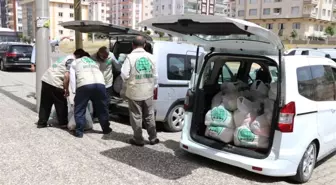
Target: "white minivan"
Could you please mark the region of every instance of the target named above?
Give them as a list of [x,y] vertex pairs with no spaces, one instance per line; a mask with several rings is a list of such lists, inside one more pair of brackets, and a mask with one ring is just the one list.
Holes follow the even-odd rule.
[[[253,172],[270,176],[292,176],[297,182],[307,182],[310,178],[316,163],[336,149],[336,123],[332,123],[336,116],[335,86],[336,72],[336,64],[328,58],[313,56],[281,56],[284,48],[280,38],[271,31],[249,22],[242,20],[219,16],[193,15],[176,15],[153,18],[142,22],[143,26],[196,42],[200,43],[205,49],[206,55],[198,55],[195,70],[186,96],[184,126],[181,137],[180,145],[185,151],[203,156],[221,162],[240,167]],[[250,76],[251,71],[255,70],[256,65],[263,71],[276,70],[277,77],[267,81],[277,81],[275,101],[271,117],[268,143],[264,149],[241,147],[232,143],[225,143],[205,136],[205,115],[211,108],[211,100],[220,90],[221,81],[233,82],[240,80],[251,85],[256,79]]]
[[[154,92],[155,112],[156,121],[163,123],[165,130],[172,132],[177,132],[182,130],[184,121],[184,111],[183,107],[185,95],[188,89],[189,81],[191,77],[194,63],[195,63],[197,45],[178,42],[162,41],[154,41],[152,37],[142,32],[125,27],[105,23],[98,21],[93,21],[83,20],[81,21],[72,21],[60,23],[65,28],[75,30],[85,33],[94,32],[99,32],[108,35],[111,39],[115,39],[114,45],[110,44],[110,51],[114,53],[115,57],[118,59],[121,54],[126,55],[132,51],[132,40],[137,35],[141,35],[145,37],[147,42],[145,49],[148,52],[152,53],[157,62],[158,78],[158,88],[156,88]],[[124,115],[128,115],[129,111],[127,101],[121,101],[120,97],[116,97],[111,100],[111,111],[115,114]],[[114,79],[117,79],[121,72],[117,73],[114,73]],[[203,48],[199,48],[200,53],[204,52]],[[117,92],[114,96],[120,96]]]

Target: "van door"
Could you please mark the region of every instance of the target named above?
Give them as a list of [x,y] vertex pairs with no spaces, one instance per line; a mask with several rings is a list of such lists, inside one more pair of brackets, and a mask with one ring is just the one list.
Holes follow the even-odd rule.
[[336,145],[335,141],[336,123],[332,120],[336,120],[336,116],[335,87],[331,66],[321,65],[315,65],[311,66],[312,78],[316,85],[315,90],[315,96],[314,98],[317,104],[317,108],[318,132],[322,140],[324,147],[320,147],[325,149],[322,153],[331,151]]

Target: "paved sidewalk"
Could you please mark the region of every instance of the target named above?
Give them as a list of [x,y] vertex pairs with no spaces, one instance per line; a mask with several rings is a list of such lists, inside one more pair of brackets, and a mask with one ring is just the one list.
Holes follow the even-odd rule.
[[[159,145],[147,146],[143,148],[131,146],[125,142],[131,135],[132,131],[130,125],[126,124],[110,122],[114,132],[108,136],[104,136],[100,133],[101,129],[98,124],[93,125],[96,132],[86,133],[82,139],[75,138],[66,131],[56,128],[37,129],[34,123],[38,120],[35,112],[35,99],[27,96],[35,91],[35,74],[30,72],[17,72],[0,72],[0,114],[1,118],[0,125],[0,184],[8,185],[13,184],[17,185],[26,184],[50,185],[79,184],[83,185],[102,184],[152,185],[176,184],[195,185],[202,184],[221,185],[225,184],[230,185],[288,184],[284,178],[273,178],[262,176],[237,168],[194,155],[188,154],[179,149],[180,133],[171,133],[159,132],[159,136],[162,141]],[[312,181],[307,185],[332,185],[336,179],[336,158],[332,157],[324,163],[316,168]]]

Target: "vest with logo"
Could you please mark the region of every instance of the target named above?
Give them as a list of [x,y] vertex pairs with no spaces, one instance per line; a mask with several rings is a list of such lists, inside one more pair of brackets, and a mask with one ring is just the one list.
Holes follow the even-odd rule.
[[75,69],[76,73],[76,87],[78,88],[85,85],[94,84],[101,84],[105,85],[105,81],[102,73],[99,68],[99,66],[95,61],[88,57],[83,57],[81,58],[76,60],[76,65]]
[[114,54],[110,52],[108,58],[102,63],[100,63],[100,69],[102,72],[104,76],[106,87],[107,88],[112,86],[113,82],[113,75],[112,66],[112,62],[116,62],[111,60],[114,60]]
[[126,81],[126,92],[125,94],[129,99],[139,101],[145,100],[150,98],[153,96],[154,86],[154,71],[156,71],[156,63],[155,63],[153,55],[147,52],[143,49],[135,49],[127,56],[130,62],[130,75],[128,79]]
[[62,88],[63,90],[63,85],[64,75],[66,71],[66,61],[71,59],[74,60],[75,60],[75,56],[73,55],[69,55],[64,57],[59,58],[56,62],[52,63],[52,64],[42,77],[42,81],[51,85],[58,88]]

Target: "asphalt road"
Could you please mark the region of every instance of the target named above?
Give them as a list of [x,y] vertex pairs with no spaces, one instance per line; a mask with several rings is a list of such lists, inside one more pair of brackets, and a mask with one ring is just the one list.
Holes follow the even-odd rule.
[[[54,128],[37,129],[34,124],[37,120],[37,115],[35,111],[35,99],[31,96],[35,90],[35,73],[21,70],[13,70],[8,72],[0,72],[0,113],[1,117],[0,126],[0,184],[63,184],[145,184],[189,184],[194,185],[198,184],[217,185],[226,184],[230,185],[275,184],[279,185],[290,184],[287,178],[275,178],[267,177],[248,172],[244,170],[187,153],[179,149],[180,133],[167,133],[159,130],[158,135],[162,142],[154,146],[147,145],[143,148],[131,146],[126,143],[132,132],[127,120],[117,121],[111,121],[111,126],[114,130],[112,134],[104,136],[100,133],[101,129],[98,124],[94,124],[94,131],[85,134],[84,138],[80,139],[74,137],[65,130]],[[328,160],[318,165],[312,179],[308,184],[332,184],[336,179],[336,158],[332,156]]]

